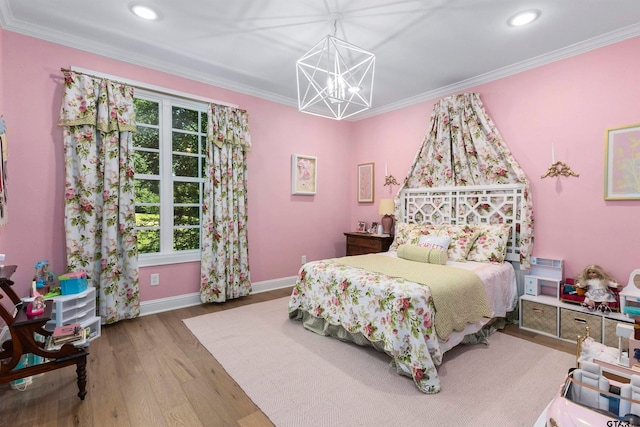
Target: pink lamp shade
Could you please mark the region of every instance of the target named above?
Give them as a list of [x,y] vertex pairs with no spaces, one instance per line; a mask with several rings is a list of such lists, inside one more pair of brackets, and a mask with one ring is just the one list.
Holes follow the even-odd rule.
[[393,227],[394,223],[394,214],[395,208],[393,199],[381,199],[379,202],[379,215],[383,215],[381,220],[381,224],[383,229],[383,234],[392,234]]

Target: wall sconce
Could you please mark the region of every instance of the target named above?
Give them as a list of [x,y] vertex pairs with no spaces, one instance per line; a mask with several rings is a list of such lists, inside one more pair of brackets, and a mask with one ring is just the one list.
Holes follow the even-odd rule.
[[399,184],[396,180],[396,178],[391,175],[386,175],[385,177],[385,181],[384,186],[391,185],[399,185]]
[[396,179],[396,178],[391,175],[388,174],[387,164],[385,164],[385,181],[384,186],[393,185],[399,185],[399,184]]
[[558,161],[552,164],[547,171],[541,178],[551,177],[555,177],[561,175],[566,177],[571,176],[579,177],[579,174],[573,172],[569,166],[563,162]]
[[557,163],[555,160],[555,155],[554,146],[552,143],[552,164],[544,175],[541,176],[541,178],[552,177],[556,177],[560,175],[568,177],[571,176],[579,177],[579,174],[575,173],[571,169],[566,163],[558,161]]

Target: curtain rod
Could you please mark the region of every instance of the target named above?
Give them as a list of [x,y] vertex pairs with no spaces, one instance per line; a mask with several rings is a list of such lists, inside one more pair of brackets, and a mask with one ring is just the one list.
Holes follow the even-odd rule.
[[192,100],[196,100],[204,102],[236,108],[240,108],[237,104],[233,104],[226,102],[207,98],[187,93],[140,82],[123,78],[116,76],[85,69],[78,67],[72,66],[68,68],[61,68],[61,72],[72,72],[85,75],[93,78],[106,79],[122,84],[128,85],[140,89],[147,90],[179,97]]

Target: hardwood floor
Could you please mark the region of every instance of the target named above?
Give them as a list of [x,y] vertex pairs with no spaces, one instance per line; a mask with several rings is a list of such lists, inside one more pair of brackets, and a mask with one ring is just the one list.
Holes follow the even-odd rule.
[[[223,368],[191,334],[182,321],[187,318],[287,296],[292,292],[290,288],[256,294],[222,304],[206,304],[147,316],[103,327],[102,336],[91,344],[88,360],[88,394],[83,402],[78,398],[75,371],[72,367],[50,372],[36,379],[23,391],[12,390],[7,383],[0,386],[0,426],[97,426],[139,427],[146,426],[230,426],[251,427],[274,426],[271,422],[245,394]],[[573,354],[576,345],[518,329],[517,325],[508,325],[504,332],[518,337]]]

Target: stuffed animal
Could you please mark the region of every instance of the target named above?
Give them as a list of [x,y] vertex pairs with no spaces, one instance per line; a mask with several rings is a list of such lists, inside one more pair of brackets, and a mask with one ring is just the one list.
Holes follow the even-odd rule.
[[585,268],[576,279],[576,288],[586,289],[585,296],[585,301],[581,304],[591,310],[597,309],[603,312],[610,311],[609,302],[616,302],[615,294],[610,289],[619,287],[619,285],[611,275],[598,265],[592,264]]

